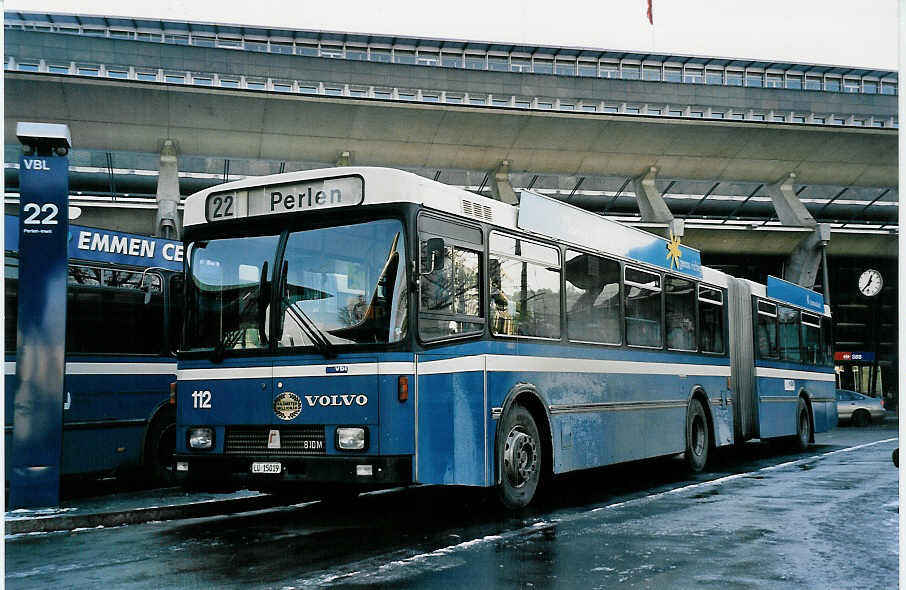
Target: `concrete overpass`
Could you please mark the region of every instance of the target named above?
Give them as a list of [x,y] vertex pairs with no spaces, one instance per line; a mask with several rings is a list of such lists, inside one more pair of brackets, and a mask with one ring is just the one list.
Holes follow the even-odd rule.
[[343,97],[317,97],[142,82],[7,72],[5,88],[6,144],[15,144],[14,122],[24,120],[68,123],[78,148],[156,153],[164,139],[176,140],[180,153],[226,158],[334,162],[342,151],[350,152],[356,164],[416,168],[493,169],[503,160],[509,160],[511,171],[571,175],[634,176],[656,165],[659,177],[735,182],[739,181],[772,182],[792,172],[797,175],[797,183],[876,187],[896,186],[898,157],[896,129],[778,124],[748,121],[704,120],[620,114],[536,111],[508,108],[412,103]]

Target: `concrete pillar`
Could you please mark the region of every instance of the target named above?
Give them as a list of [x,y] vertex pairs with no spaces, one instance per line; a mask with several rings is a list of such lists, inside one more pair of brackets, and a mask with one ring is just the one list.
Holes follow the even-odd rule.
[[[789,257],[784,269],[784,279],[810,289],[815,286],[820,266],[826,259],[824,251],[830,239],[830,224],[821,223],[816,225],[813,230],[798,243]],[[825,290],[826,300],[829,301],[829,293],[825,282]]]
[[351,152],[347,151],[342,151],[337,153],[337,159],[335,165],[339,167],[351,166],[353,157]]
[[156,196],[157,200],[157,212],[154,232],[155,236],[171,239],[181,239],[181,229],[178,214],[178,207],[180,200],[180,194],[178,176],[177,147],[173,140],[168,139],[163,141],[160,153],[159,172]]
[[645,173],[632,179],[633,188],[637,199],[642,221],[669,224],[674,218],[668,207],[655,186],[657,168],[651,166]]
[[518,199],[514,191],[509,178],[510,164],[508,160],[502,160],[496,169],[492,173],[491,185],[492,195],[495,199],[511,205],[518,205]]
[[[784,279],[809,289],[814,287],[822,262],[826,265],[825,249],[830,239],[830,226],[826,224],[819,224],[808,211],[799,198],[792,186],[797,174],[791,172],[784,178],[765,187],[772,200],[775,211],[782,225],[793,227],[800,227],[812,229],[796,246],[788,258],[784,268]],[[829,301],[828,287],[825,280],[825,298]]]
[[684,220],[675,218],[656,186],[656,180],[657,168],[651,166],[645,173],[632,179],[632,183],[641,216],[641,221],[646,222],[662,223],[667,226],[667,237],[677,237],[681,238],[684,234]]

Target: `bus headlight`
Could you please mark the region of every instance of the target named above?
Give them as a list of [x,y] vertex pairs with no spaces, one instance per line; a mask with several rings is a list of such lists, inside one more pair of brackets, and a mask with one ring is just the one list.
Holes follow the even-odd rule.
[[336,447],[340,450],[365,450],[367,443],[367,430],[363,427],[338,427],[336,430]]
[[213,428],[207,427],[196,427],[188,429],[187,435],[189,448],[196,449],[209,449],[213,447],[214,437],[214,433]]

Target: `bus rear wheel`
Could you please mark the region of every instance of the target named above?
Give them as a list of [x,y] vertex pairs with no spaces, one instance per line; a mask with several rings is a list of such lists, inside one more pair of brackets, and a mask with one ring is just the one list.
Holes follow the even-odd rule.
[[796,414],[797,424],[796,435],[794,439],[794,444],[797,450],[803,451],[807,449],[809,445],[811,437],[811,423],[808,408],[801,396],[798,400]]
[[526,408],[515,404],[501,421],[496,453],[498,468],[500,472],[499,482],[496,489],[499,500],[508,509],[517,510],[526,507],[534,497],[541,479],[542,465],[542,446],[538,429],[532,416]]
[[686,422],[686,447],[684,455],[684,459],[688,469],[693,473],[698,473],[704,470],[707,463],[710,445],[710,434],[706,415],[699,399],[692,399],[688,407]]

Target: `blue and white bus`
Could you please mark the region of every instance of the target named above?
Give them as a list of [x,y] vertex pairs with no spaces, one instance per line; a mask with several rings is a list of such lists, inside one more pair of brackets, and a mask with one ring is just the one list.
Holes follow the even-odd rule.
[[[69,225],[65,381],[61,473],[65,475],[113,472],[124,467],[142,466],[157,481],[172,479],[175,409],[170,402],[170,385],[176,381],[175,345],[181,332],[181,297],[174,297],[174,292],[181,292],[183,246],[180,242],[80,226]],[[5,219],[5,437],[7,453],[11,452],[16,384],[16,355],[18,304],[18,217],[7,215]],[[6,478],[8,482],[12,461],[6,460]]]
[[525,190],[516,207],[394,169],[347,167],[254,178],[213,187],[188,197],[185,207],[186,272],[185,337],[178,357],[176,477],[194,486],[229,486],[273,490],[286,486],[333,491],[338,484],[360,489],[416,484],[495,487],[504,506],[525,507],[549,475],[681,452],[692,470],[703,470],[711,450],[754,438],[787,437],[802,447],[836,423],[829,309],[820,294],[776,279],[763,286],[701,266],[698,251]]

